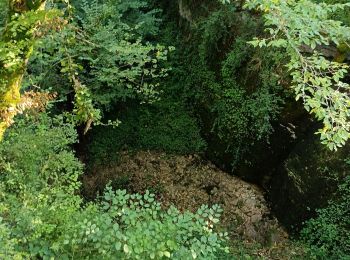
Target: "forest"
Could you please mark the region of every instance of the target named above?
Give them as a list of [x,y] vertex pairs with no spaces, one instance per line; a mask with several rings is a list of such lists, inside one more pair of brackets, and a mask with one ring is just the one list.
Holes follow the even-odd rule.
[[228,259],[350,259],[350,57],[350,0],[0,0],[0,259],[118,259]]

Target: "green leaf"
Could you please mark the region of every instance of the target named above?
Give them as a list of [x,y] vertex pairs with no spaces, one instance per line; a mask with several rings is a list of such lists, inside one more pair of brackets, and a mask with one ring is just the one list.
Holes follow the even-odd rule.
[[[117,251],[118,249],[118,252],[121,248],[122,245],[119,241],[115,243],[115,247]],[[125,249],[124,250],[125,252]]]
[[127,244],[124,244],[123,249],[123,251],[127,254],[129,254],[130,253],[129,248]]

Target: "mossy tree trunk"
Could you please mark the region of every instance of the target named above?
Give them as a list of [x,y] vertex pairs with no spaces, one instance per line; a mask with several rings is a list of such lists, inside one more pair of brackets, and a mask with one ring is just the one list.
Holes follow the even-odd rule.
[[42,19],[42,15],[37,15],[36,12],[45,10],[45,6],[46,0],[9,0],[8,18],[7,23],[0,39],[0,124],[0,139],[1,139],[7,127],[11,125],[13,118],[17,113],[17,106],[21,99],[20,90],[23,76],[25,72],[27,62],[32,52],[35,38],[36,28],[40,23],[40,19]]

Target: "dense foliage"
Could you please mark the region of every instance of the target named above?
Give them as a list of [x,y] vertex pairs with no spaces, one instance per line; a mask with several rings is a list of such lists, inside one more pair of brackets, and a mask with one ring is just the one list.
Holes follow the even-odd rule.
[[349,208],[350,198],[350,177],[346,178],[344,183],[339,186],[339,189],[334,199],[330,201],[328,207],[318,210],[317,217],[307,221],[302,233],[303,240],[310,246],[310,254],[317,259],[348,259],[350,256],[350,212]]
[[2,29],[5,25],[5,23],[7,16],[8,9],[7,11],[8,6],[6,2],[5,1],[1,1],[0,4],[0,29]]
[[[195,25],[189,28],[191,41],[187,43],[187,35],[180,35],[180,40],[177,46],[179,62],[174,65],[173,77],[181,82],[186,94],[185,98],[193,103],[193,108],[200,119],[204,134],[213,135],[223,142],[222,149],[234,157],[232,162],[233,168],[244,160],[249,163],[250,159],[248,155],[254,144],[267,142],[273,131],[273,123],[277,118],[287,95],[279,83],[279,76],[283,76],[280,67],[284,57],[283,53],[276,55],[275,51],[259,52],[246,43],[254,34],[259,32],[260,24],[259,19],[252,19],[245,13],[235,13],[235,7],[228,5],[218,7],[204,16],[200,16],[194,21]],[[189,46],[184,50],[180,49],[182,45]],[[184,59],[189,60],[185,64],[180,61]]]
[[99,123],[103,113],[118,103],[134,98],[140,102],[151,102],[158,99],[158,79],[167,75],[167,70],[159,64],[166,59],[168,50],[163,46],[152,42],[152,38],[158,33],[159,21],[157,17],[158,10],[148,10],[146,1],[108,1],[101,3],[97,1],[78,1],[71,6],[70,23],[65,29],[42,40],[29,66],[29,76],[27,80],[27,85],[57,92],[62,100],[74,101],[75,122],[81,123],[94,121]]
[[[349,46],[350,36],[350,27],[345,26],[339,21],[333,20],[328,17],[337,12],[341,12],[345,7],[349,7],[350,3],[340,4],[315,3],[311,1],[264,1],[254,0],[246,2],[246,8],[259,10],[265,12],[264,17],[268,37],[263,39],[257,39],[251,42],[255,46],[268,46],[284,48],[290,57],[290,61],[286,65],[292,76],[292,87],[296,96],[296,100],[302,98],[306,110],[323,122],[324,127],[317,132],[321,135],[322,143],[326,144],[331,150],[335,150],[339,147],[344,146],[350,135],[350,126],[349,121],[350,109],[348,100],[349,84],[343,80],[348,71],[349,66],[341,61],[329,61],[322,52],[322,46],[328,46],[333,44]],[[311,55],[304,54],[306,48],[310,48]]]
[[[1,101],[0,108],[0,139],[1,139],[7,127],[13,123],[13,119],[16,114],[23,112],[24,109],[31,106],[26,97],[22,98],[20,93],[23,76],[25,72],[28,59],[32,53],[35,42],[39,38],[50,28],[60,28],[63,20],[59,19],[60,11],[53,9],[45,10],[45,0],[39,0],[17,1],[11,0],[1,4],[4,8],[0,14],[0,24],[5,27],[0,31],[0,97]],[[7,11],[6,15],[3,11]]]
[[188,212],[179,212],[176,208],[162,209],[160,204],[155,201],[154,195],[148,193],[129,195],[124,191],[107,188],[103,196],[95,202],[84,204],[82,199],[77,195],[80,185],[78,179],[82,172],[83,167],[75,157],[70,146],[76,139],[76,134],[71,124],[67,124],[62,117],[50,118],[42,114],[39,118],[20,120],[16,127],[12,128],[0,147],[1,182],[0,187],[0,258],[37,258],[82,259],[100,257],[107,259],[152,259],[156,258],[195,259],[214,259],[216,254],[226,252],[225,235],[215,231],[215,226],[219,219],[221,210],[217,205],[210,208],[203,206],[195,214]]
[[[228,160],[234,174],[240,167],[250,169],[256,157],[267,158],[255,152],[271,149],[270,140],[276,129],[285,128],[293,141],[290,148],[273,151],[272,155],[282,159],[276,161],[276,168],[285,163],[287,154],[276,154],[281,151],[290,153],[304,124],[308,131],[315,125],[309,116],[293,109],[303,107],[324,125],[319,131],[322,143],[334,151],[345,145],[350,135],[349,69],[350,5],[346,0],[285,0],[209,1],[101,0],[52,1],[38,0],[0,0],[0,139],[5,138],[0,143],[0,259],[233,259],[229,251],[244,259],[259,258],[261,254],[244,246],[245,241],[228,240],[228,235],[219,224],[222,209],[217,205],[203,206],[194,212],[179,210],[172,206],[165,209],[157,197],[148,191],[142,194],[131,194],[111,184],[96,198],[90,201],[81,196],[83,174],[92,174],[105,166],[115,166],[120,152],[126,150],[160,150],[167,153],[190,154],[205,154],[215,160],[218,156]],[[348,259],[350,239],[349,215],[350,179],[346,178],[326,208],[318,210],[316,217],[306,222],[301,234],[301,243],[307,250],[309,259]],[[321,162],[316,168],[327,173],[328,168]],[[297,253],[286,250],[289,258]],[[208,190],[221,189],[209,185]],[[296,117],[297,127],[291,123]],[[296,178],[296,182],[307,181]],[[255,165],[257,172],[261,165]]]
[[153,104],[145,105],[146,104],[139,105],[135,104],[122,110],[118,113],[117,118],[121,120],[121,124],[115,128],[112,127],[98,126],[92,129],[88,136],[89,141],[87,157],[89,166],[112,164],[117,161],[119,152],[126,149],[133,150],[144,150],[165,151],[169,153],[183,154],[202,153],[206,145],[200,134],[200,130],[196,118],[188,111],[183,103],[168,97],[163,96],[161,100]]

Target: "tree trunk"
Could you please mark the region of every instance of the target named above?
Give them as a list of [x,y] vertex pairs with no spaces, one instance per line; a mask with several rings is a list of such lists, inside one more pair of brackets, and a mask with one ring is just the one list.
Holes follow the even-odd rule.
[[30,12],[44,10],[45,6],[46,0],[9,0],[9,7],[7,24],[0,39],[0,140],[1,140],[6,129],[12,124],[14,116],[17,114],[17,106],[21,99],[20,90],[24,73],[25,73],[27,62],[32,52],[35,38],[34,31],[40,20],[39,15],[37,22],[32,22],[32,24],[23,26],[19,29],[18,25],[21,23],[21,19]]

